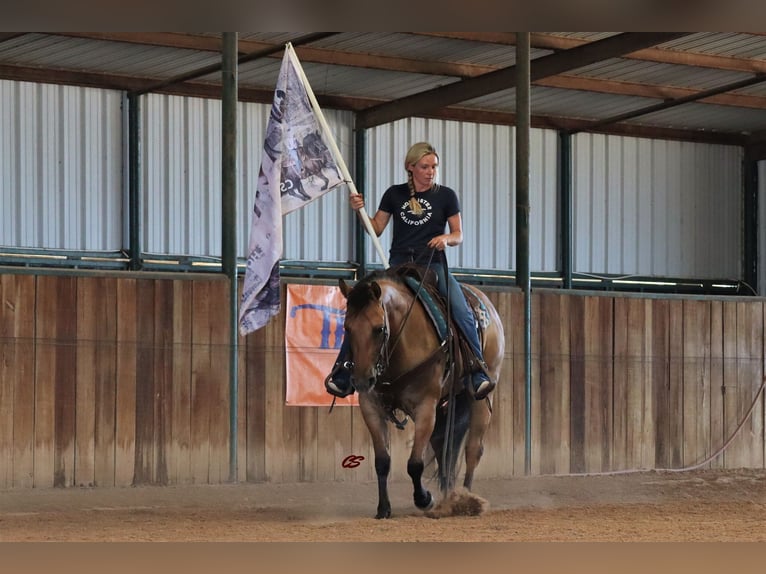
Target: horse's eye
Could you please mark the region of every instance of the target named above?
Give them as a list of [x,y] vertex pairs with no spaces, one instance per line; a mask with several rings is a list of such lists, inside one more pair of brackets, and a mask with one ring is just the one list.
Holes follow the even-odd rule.
[[382,336],[385,332],[385,326],[378,326],[373,329],[373,332],[374,336],[378,337]]

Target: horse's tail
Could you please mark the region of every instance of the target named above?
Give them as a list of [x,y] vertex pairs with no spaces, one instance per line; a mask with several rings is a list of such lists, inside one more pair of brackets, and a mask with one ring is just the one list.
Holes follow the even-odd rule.
[[437,410],[435,426],[430,441],[437,463],[439,485],[442,492],[447,492],[456,486],[457,470],[457,464],[470,423],[471,407],[472,398],[466,393],[459,393],[454,398],[454,412],[450,412],[449,403],[441,404]]

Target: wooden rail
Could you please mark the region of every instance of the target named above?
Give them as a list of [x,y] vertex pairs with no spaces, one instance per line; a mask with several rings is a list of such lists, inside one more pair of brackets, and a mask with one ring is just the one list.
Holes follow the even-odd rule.
[[[228,481],[229,421],[227,322],[227,282],[213,276],[208,279],[158,279],[0,274],[0,488],[219,483]],[[749,408],[764,376],[764,305],[761,299],[589,294],[553,290],[534,292],[532,327],[532,473],[551,474],[682,467],[705,459],[727,440]],[[238,481],[365,481],[374,479],[371,446],[357,407],[315,408],[285,406],[284,312],[265,328],[240,341]],[[507,341],[503,376],[493,399],[493,418],[477,477],[510,477],[524,474],[524,383],[522,295],[514,289],[486,288],[505,323]],[[761,468],[765,466],[764,395],[732,445],[710,466]],[[393,479],[404,479],[410,429],[392,431]],[[358,468],[342,468],[342,460],[351,454],[367,457]]]

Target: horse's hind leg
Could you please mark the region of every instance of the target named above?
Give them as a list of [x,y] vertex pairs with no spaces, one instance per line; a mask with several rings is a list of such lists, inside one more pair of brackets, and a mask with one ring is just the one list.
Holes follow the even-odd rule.
[[431,445],[438,463],[438,473],[440,489],[445,493],[453,489],[456,483],[457,465],[461,447],[469,427],[471,408],[476,401],[465,392],[456,396],[452,404],[448,403],[440,407],[437,411],[436,424],[431,439]]
[[472,486],[474,472],[479,463],[483,453],[483,439],[491,418],[491,408],[488,400],[474,401],[471,407],[471,417],[468,434],[466,441],[465,450],[466,470],[463,484],[466,489],[470,490]]

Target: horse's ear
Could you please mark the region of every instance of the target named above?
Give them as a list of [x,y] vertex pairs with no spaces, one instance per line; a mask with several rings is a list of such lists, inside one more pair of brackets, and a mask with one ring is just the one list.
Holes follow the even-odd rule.
[[370,285],[372,291],[376,299],[380,299],[382,292],[379,284],[375,281],[372,281]]
[[351,289],[341,277],[339,280],[339,285],[342,295],[347,298],[349,293]]

